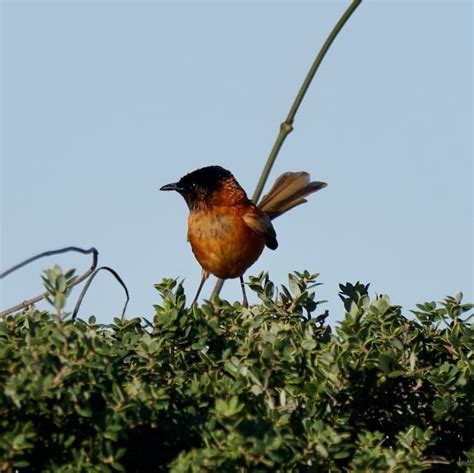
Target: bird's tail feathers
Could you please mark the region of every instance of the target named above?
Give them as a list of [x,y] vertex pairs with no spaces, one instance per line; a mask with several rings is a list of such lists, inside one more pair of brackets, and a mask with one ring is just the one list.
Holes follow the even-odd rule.
[[324,182],[314,181],[310,182],[310,175],[306,172],[287,172],[278,177],[271,189],[258,203],[258,207],[272,219],[276,218],[289,210],[308,201],[304,198],[312,193],[322,189],[328,185]]

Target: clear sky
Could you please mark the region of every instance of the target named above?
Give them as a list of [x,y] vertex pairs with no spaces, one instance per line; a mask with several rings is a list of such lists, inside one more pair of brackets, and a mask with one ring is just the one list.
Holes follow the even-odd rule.
[[[214,163],[230,169],[251,195],[281,123],[317,51],[346,7],[343,1],[76,1],[1,1],[1,265],[4,269],[35,253],[70,245],[99,248],[101,264],[114,267],[132,292],[128,315],[151,316],[159,298],[152,285],[165,277],[183,277],[189,298],[193,298],[201,273],[186,240],[187,207],[178,194],[159,192],[158,188],[197,168]],[[333,44],[296,118],[294,132],[288,137],[267,185],[285,170],[308,170],[314,179],[328,181],[328,188],[310,197],[310,201],[274,222],[280,245],[275,252],[267,250],[248,273],[268,271],[275,283],[285,283],[289,271],[306,269],[320,273],[319,299],[327,299],[332,321],[340,319],[344,310],[337,296],[339,282],[371,282],[372,293],[388,293],[394,302],[410,309],[418,302],[440,299],[461,290],[473,301],[472,3],[468,1],[381,1],[364,1]],[[84,270],[91,260],[73,254],[35,263],[2,282],[1,307],[12,305],[41,291],[40,270],[55,263]],[[82,318],[94,313],[104,323],[121,312],[122,290],[106,272],[97,276],[81,309]],[[222,296],[240,300],[238,280],[227,281]],[[207,298],[215,282],[211,278],[202,295]]]

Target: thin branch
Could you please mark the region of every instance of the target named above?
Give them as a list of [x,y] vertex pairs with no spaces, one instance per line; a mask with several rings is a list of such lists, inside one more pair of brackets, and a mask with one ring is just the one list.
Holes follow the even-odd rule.
[[326,40],[311,67],[294,101],[286,119],[281,125],[279,133],[268,158],[256,187],[252,199],[257,202],[261,194],[266,181],[281,148],[286,138],[293,130],[293,125],[296,114],[303,100],[320,65],[335,39],[353,13],[363,0],[353,0],[333,29]]
[[126,301],[123,308],[121,316],[121,320],[123,320],[129,300],[129,292],[127,287],[116,271],[109,267],[103,266],[96,269],[90,277],[84,286],[80,294],[73,312],[72,316],[72,320],[75,320],[77,316],[79,310],[83,299],[90,285],[100,270],[105,270],[111,273],[116,279],[120,283],[124,290],[126,295]]
[[[293,130],[293,125],[296,114],[313,79],[331,45],[350,17],[363,0],[353,0],[333,29],[329,35],[315,59],[292,105],[287,117],[280,127],[279,132],[267,160],[252,197],[253,202],[257,202],[260,197],[271,170],[282,146],[286,138]],[[225,281],[219,278],[213,291],[211,296],[218,295]]]
[[98,254],[97,250],[93,247],[89,249],[85,250],[81,248],[73,246],[68,247],[57,250],[52,250],[41,253],[27,259],[20,263],[12,267],[0,274],[0,279],[2,279],[10,274],[23,267],[39,259],[57,254],[61,254],[69,252],[77,252],[83,254],[88,254],[95,253],[97,256]]
[[[1,279],[30,263],[44,257],[70,252],[77,252],[83,254],[92,254],[92,263],[90,267],[86,272],[70,283],[67,287],[70,288],[80,283],[90,276],[94,271],[97,265],[98,257],[98,253],[97,249],[93,247],[87,250],[77,247],[72,246],[61,249],[43,252],[24,261],[16,265],[0,274],[0,279]],[[47,296],[48,292],[46,292],[0,312],[0,317],[4,317],[10,314],[23,309],[41,300]]]

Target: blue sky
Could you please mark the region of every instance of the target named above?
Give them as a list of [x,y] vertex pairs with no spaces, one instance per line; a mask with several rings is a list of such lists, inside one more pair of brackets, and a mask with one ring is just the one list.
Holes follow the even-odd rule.
[[[4,269],[35,253],[68,245],[99,248],[101,264],[116,268],[132,292],[128,315],[151,316],[159,298],[152,285],[165,277],[182,277],[191,300],[201,276],[186,239],[187,207],[178,195],[158,192],[159,187],[197,168],[214,163],[230,169],[251,195],[281,123],[317,51],[348,4],[340,1],[225,1],[221,2],[101,1],[2,1],[1,6],[1,265]],[[469,300],[473,300],[472,5],[469,1],[363,1],[330,50],[296,118],[294,131],[287,139],[266,187],[285,170],[307,170],[314,179],[327,181],[329,187],[311,197],[309,202],[275,221],[280,246],[276,252],[267,250],[248,273],[268,271],[275,283],[285,283],[288,271],[307,269],[320,274],[319,298],[327,300],[332,322],[341,318],[344,310],[337,296],[339,282],[371,282],[372,293],[388,293],[394,302],[410,309],[419,301],[438,300],[461,289]],[[10,306],[41,291],[40,271],[56,263],[84,271],[90,260],[73,254],[35,263],[2,282],[1,307]],[[83,305],[80,316],[96,315],[99,321],[108,322],[121,311],[122,289],[105,273],[97,276]],[[241,299],[237,280],[226,282],[223,297]],[[215,282],[210,279],[202,294],[207,298]]]

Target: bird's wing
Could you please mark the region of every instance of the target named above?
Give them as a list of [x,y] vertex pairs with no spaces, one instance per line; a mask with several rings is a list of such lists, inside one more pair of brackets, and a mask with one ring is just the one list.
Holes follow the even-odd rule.
[[276,233],[269,217],[264,213],[255,208],[255,211],[244,213],[243,218],[244,222],[253,230],[258,233],[261,233],[265,235],[265,242],[267,247],[274,250],[278,247],[278,241],[277,243]]

